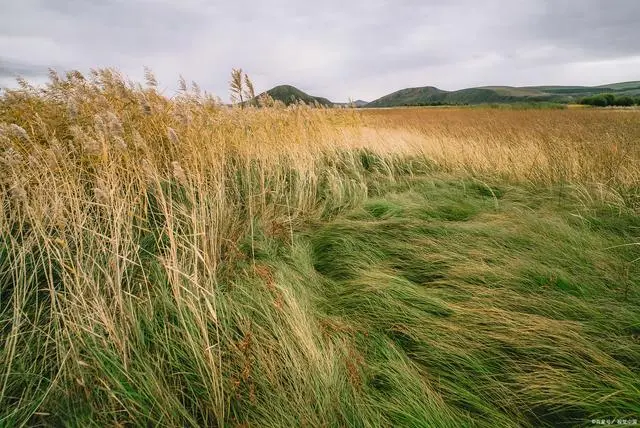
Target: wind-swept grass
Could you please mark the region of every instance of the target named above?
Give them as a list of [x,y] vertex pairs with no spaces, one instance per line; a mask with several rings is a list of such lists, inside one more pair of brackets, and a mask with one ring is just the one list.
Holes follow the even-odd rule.
[[226,108],[195,88],[168,99],[157,92],[152,74],[145,87],[125,81],[112,70],[97,70],[87,77],[75,73],[53,78],[44,89],[23,85],[0,99],[0,341],[0,423],[4,425],[87,426],[122,425],[198,426],[539,426],[588,424],[593,417],[640,417],[637,375],[640,364],[638,205],[638,116],[635,112],[454,110],[356,112],[293,106]]

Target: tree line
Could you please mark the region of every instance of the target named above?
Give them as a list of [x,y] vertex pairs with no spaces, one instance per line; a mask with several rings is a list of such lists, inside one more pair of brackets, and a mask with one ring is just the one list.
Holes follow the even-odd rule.
[[614,106],[627,106],[640,105],[640,97],[635,98],[630,96],[624,95],[619,96],[614,94],[608,93],[603,94],[599,94],[583,98],[579,102],[579,104],[601,107]]

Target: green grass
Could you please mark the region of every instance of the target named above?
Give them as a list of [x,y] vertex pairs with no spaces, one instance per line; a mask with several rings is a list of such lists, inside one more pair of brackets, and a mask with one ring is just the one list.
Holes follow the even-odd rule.
[[[366,335],[355,336],[356,347],[365,361],[361,375],[368,388],[391,425],[440,426],[576,426],[603,415],[630,416],[639,414],[637,374],[640,363],[638,292],[639,267],[631,262],[640,253],[636,247],[614,247],[627,241],[619,227],[600,229],[599,223],[626,222],[628,228],[638,226],[636,215],[575,217],[577,208],[564,200],[558,202],[551,192],[534,194],[521,188],[500,189],[500,199],[487,197],[485,189],[466,182],[423,178],[393,190],[383,197],[368,201],[360,208],[309,233],[315,270],[327,281],[323,292],[324,312]],[[392,410],[394,403],[406,403],[399,416]],[[416,389],[422,390],[421,404],[414,406]],[[399,363],[403,368],[401,373],[387,371]],[[534,209],[528,206],[529,199],[535,199]]]
[[[637,371],[640,367],[638,295],[638,265],[631,262],[640,252],[635,247],[615,247],[626,242],[625,231],[637,226],[637,217],[629,213],[616,216],[596,214],[575,218],[584,208],[556,198],[553,191],[536,192],[516,187],[490,189],[477,183],[449,178],[422,177],[399,185],[328,222],[309,228],[293,249],[299,260],[293,264],[305,268],[305,292],[313,291],[315,317],[339,326],[360,361],[354,395],[365,400],[356,425],[423,426],[575,426],[603,416],[630,417],[639,413]],[[628,228],[621,229],[614,225],[625,222]],[[353,403],[340,404],[350,410]]]
[[[226,278],[199,297],[177,293],[157,257],[164,251],[163,237],[153,231],[139,237],[142,251],[140,273],[154,289],[151,299],[127,308],[129,325],[117,327],[128,336],[109,341],[88,331],[70,339],[79,355],[75,378],[60,379],[45,355],[36,353],[40,342],[51,342],[50,332],[34,330],[29,337],[16,337],[28,352],[15,356],[5,395],[28,406],[5,407],[1,417],[7,427],[24,420],[51,426],[92,426],[125,419],[137,425],[352,426],[580,426],[600,417],[632,418],[640,414],[640,391],[636,377],[640,366],[640,263],[640,246],[631,245],[640,227],[636,214],[598,204],[586,205],[563,189],[530,188],[502,183],[497,185],[435,173],[405,175],[390,183],[375,171],[375,157],[365,156],[371,196],[297,225],[294,234],[270,232],[257,223],[253,239],[242,242]],[[42,323],[50,302],[37,301],[23,322]],[[219,368],[224,378],[215,380],[206,362]],[[118,349],[118,339],[131,346],[124,356]],[[4,254],[4,280],[12,261]],[[202,314],[209,314],[207,331],[202,331]],[[212,361],[211,349],[221,350],[219,360]],[[127,414],[112,412],[116,402]],[[229,400],[220,400],[215,394],[228,394]],[[180,205],[180,191],[172,194]]]

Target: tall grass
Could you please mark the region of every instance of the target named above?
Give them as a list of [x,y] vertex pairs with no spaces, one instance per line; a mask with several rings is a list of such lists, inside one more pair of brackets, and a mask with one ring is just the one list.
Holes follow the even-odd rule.
[[[357,180],[342,182],[337,178],[356,158],[340,157],[330,151],[341,137],[335,127],[350,128],[358,121],[352,115],[297,106],[290,109],[228,109],[197,93],[184,92],[170,100],[158,94],[151,76],[147,88],[126,82],[113,70],[99,70],[87,78],[73,72],[62,78],[55,75],[43,90],[28,86],[6,93],[2,100],[2,277],[2,319],[4,346],[1,396],[8,421],[28,420],[52,395],[50,391],[63,385],[65,411],[77,412],[77,400],[106,404],[113,420],[118,420],[118,411],[127,410],[133,419],[150,417],[146,408],[129,407],[128,402],[149,406],[160,424],[183,419],[194,424],[221,424],[229,419],[231,391],[245,386],[250,379],[238,362],[247,354],[249,319],[219,295],[233,284],[234,262],[255,257],[252,241],[257,228],[290,236],[291,227],[302,215],[356,200],[361,190]],[[196,408],[206,409],[197,421],[192,417]],[[284,353],[302,353],[282,343]],[[331,357],[317,351],[320,360]]]
[[410,147],[445,168],[477,174],[498,176],[536,185],[551,185],[559,183],[604,187],[624,195],[628,203],[639,206],[640,170],[637,163],[640,158],[640,111],[548,110],[436,109],[398,109],[394,110],[370,110],[364,112],[366,126],[371,138]]
[[[0,102],[0,203],[0,421],[6,425],[166,425],[221,426],[249,424],[278,426],[413,425],[455,426],[478,423],[521,424],[552,412],[554,393],[579,415],[592,414],[594,405],[580,405],[583,371],[568,379],[565,397],[555,363],[568,357],[600,364],[607,393],[623,397],[611,407],[630,415],[639,391],[630,383],[638,346],[619,338],[619,346],[630,346],[629,363],[620,362],[593,344],[578,352],[570,346],[580,328],[558,321],[550,331],[538,315],[526,319],[500,310],[500,302],[485,294],[490,309],[436,300],[419,310],[410,305],[422,292],[392,274],[397,270],[416,283],[423,281],[422,263],[439,263],[416,250],[436,242],[419,232],[422,222],[456,220],[499,204],[498,181],[531,187],[569,185],[582,208],[612,206],[632,220],[638,208],[638,114],[583,111],[497,111],[359,112],[294,106],[228,108],[195,88],[168,98],[160,94],[150,73],[145,86],[128,81],[112,70],[97,70],[85,77],[76,72],[53,76],[43,89],[21,82],[21,88],[4,93]],[[501,353],[459,354],[451,340],[465,338],[464,323],[481,326],[483,316],[498,326],[480,339],[486,346],[525,346],[514,337],[520,330],[534,341],[547,336],[545,347],[527,352],[530,371],[510,362],[513,377],[463,396],[475,360],[478,370]],[[383,243],[393,238],[376,229],[362,243],[339,219],[365,207],[374,218],[394,217],[394,205],[384,200],[377,209],[371,198],[395,190],[411,198],[395,205],[417,234],[411,248]],[[424,210],[416,208],[406,183],[430,175],[456,180],[472,178],[480,199]],[[438,321],[441,352],[408,359],[409,348],[435,345],[425,332],[423,311],[441,316],[456,312],[455,322]],[[617,264],[600,258],[594,249],[585,263],[598,263],[627,289],[626,299],[635,299],[636,278],[623,280]],[[631,235],[609,235],[605,243],[634,255]],[[546,360],[535,359],[557,338],[565,351]],[[460,263],[454,282],[481,274]],[[636,316],[625,306],[629,332],[637,334]],[[539,259],[540,270],[527,275],[545,282],[547,266]],[[594,235],[574,236],[575,241],[596,247]],[[487,403],[506,396],[503,412]],[[400,265],[380,265],[386,257],[399,257]],[[390,289],[367,290],[374,283],[389,284]],[[606,274],[592,286],[606,289]],[[391,343],[380,331],[395,330]],[[589,270],[576,274],[578,279],[589,278]],[[494,248],[498,260],[508,256]]]

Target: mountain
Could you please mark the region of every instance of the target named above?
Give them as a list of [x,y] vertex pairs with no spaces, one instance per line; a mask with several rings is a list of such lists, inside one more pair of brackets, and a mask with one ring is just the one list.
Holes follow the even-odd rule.
[[359,100],[355,100],[357,101],[353,101],[344,103],[334,103],[335,108],[336,107],[353,107],[358,108],[365,107],[368,103],[367,101]]
[[288,85],[279,85],[265,92],[274,99],[282,102],[286,105],[288,105],[301,101],[307,104],[313,104],[317,103],[323,106],[331,107],[335,104],[326,98],[320,97],[312,96],[295,87]]
[[397,91],[371,102],[367,104],[367,107],[389,107],[411,105],[419,105],[426,102],[439,102],[443,101],[447,93],[447,92],[434,87],[426,87],[408,88]]
[[384,96],[367,104],[366,107],[387,107],[406,106],[456,104],[510,103],[525,102],[547,102],[570,103],[585,97],[602,93],[613,93],[617,95],[640,96],[640,81],[629,82],[615,83],[593,87],[585,86],[534,86],[526,87],[490,86],[469,88],[455,91],[446,91],[430,86],[403,89]]

